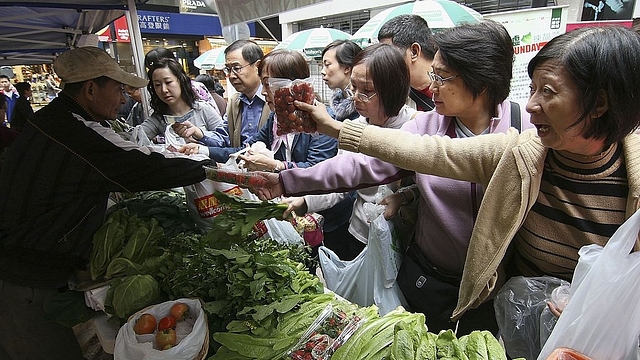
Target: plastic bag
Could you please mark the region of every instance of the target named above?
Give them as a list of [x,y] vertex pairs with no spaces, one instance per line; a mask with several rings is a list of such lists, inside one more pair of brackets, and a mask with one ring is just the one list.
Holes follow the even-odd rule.
[[388,241],[380,239],[386,237],[391,238],[392,230],[392,224],[384,219],[382,214],[370,224],[368,244],[356,258],[350,261],[343,261],[331,250],[323,246],[319,247],[319,260],[327,288],[346,299],[361,306],[377,305],[381,316],[402,305],[406,307],[406,301],[394,278],[390,285],[387,277],[385,267],[379,265],[385,262],[382,249],[391,246],[385,245]]
[[636,211],[612,236],[586,274],[577,273],[580,268],[576,267],[576,275],[581,281],[574,289],[569,303],[558,320],[556,326],[544,347],[538,359],[546,359],[554,349],[561,347],[574,349],[592,358],[614,360],[637,357],[638,338],[640,334],[640,286],[636,283],[640,277],[640,252],[631,253],[640,229],[640,212]]
[[525,277],[520,276],[509,279],[497,294],[494,303],[496,318],[507,354],[513,358],[535,359],[539,354],[544,344],[556,323],[557,319],[549,310],[547,304],[554,289],[564,286],[568,290],[569,283],[558,278],[546,276],[540,277]]
[[185,145],[186,145],[186,140],[177,134],[176,134],[171,125],[167,125],[166,129],[165,130],[165,143],[167,147],[168,148],[174,150],[174,151]]
[[[145,359],[166,360],[194,360],[206,344],[208,347],[208,327],[206,317],[199,300],[185,298],[172,301],[168,301],[140,311],[132,316],[118,331],[114,351],[114,360],[140,360]],[[142,335],[137,335],[133,329],[136,321],[143,313],[150,313],[158,320],[169,315],[170,308],[177,302],[186,303],[189,307],[190,318],[179,324],[176,330],[178,342],[175,346],[167,350],[160,350],[154,349],[154,334]],[[185,331],[180,329],[188,322],[192,322],[192,328],[184,327]]]
[[[187,205],[189,213],[197,225],[199,229],[205,232],[211,230],[213,222],[215,217],[224,211],[225,208],[219,203],[213,194],[217,191],[223,192],[227,194],[238,196],[248,199],[255,199],[255,195],[237,185],[232,184],[225,182],[214,181],[210,179],[206,179],[201,182],[183,187],[185,193]],[[231,171],[241,172],[236,161],[229,161],[222,166],[222,171],[228,170]],[[209,174],[210,168],[205,167],[205,171]],[[211,169],[213,171],[218,169]]]
[[317,134],[317,125],[308,112],[299,110],[292,104],[295,100],[304,102],[309,104],[313,104],[315,97],[312,83],[312,79],[297,79],[293,80],[280,78],[269,78],[269,85],[274,94],[274,98],[277,128],[276,135],[282,135],[292,133],[306,133]]
[[281,244],[290,245],[302,245],[304,242],[302,237],[297,231],[294,227],[289,221],[279,220],[273,218],[262,221],[266,227],[266,234],[272,239],[276,241]]
[[149,139],[141,125],[137,125],[139,126],[134,127],[131,133],[131,141],[135,143],[139,146],[149,146],[154,145],[152,141]]

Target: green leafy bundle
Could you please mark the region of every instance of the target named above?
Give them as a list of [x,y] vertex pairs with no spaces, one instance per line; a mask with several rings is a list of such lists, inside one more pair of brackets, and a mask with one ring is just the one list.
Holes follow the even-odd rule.
[[249,200],[235,196],[228,195],[222,192],[216,192],[214,195],[219,202],[224,205],[226,209],[223,212],[216,216],[211,229],[205,236],[205,237],[212,247],[223,249],[229,249],[232,244],[237,244],[245,241],[258,221],[273,218],[281,219],[288,205],[264,201],[257,201]]

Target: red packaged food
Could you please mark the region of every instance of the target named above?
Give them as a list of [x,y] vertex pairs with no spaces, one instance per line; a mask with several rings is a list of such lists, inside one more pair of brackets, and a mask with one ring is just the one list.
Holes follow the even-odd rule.
[[241,171],[225,170],[209,167],[205,167],[206,178],[214,181],[235,184],[245,187],[263,187],[267,185],[267,178],[263,176],[260,172],[247,172]]
[[274,79],[270,81],[271,90],[274,94],[274,101],[277,124],[277,135],[282,135],[290,133],[317,133],[317,126],[308,112],[297,109],[294,104],[294,101],[301,101],[309,104],[313,104],[315,97],[313,85],[309,81],[298,79],[294,80],[284,79]]
[[592,360],[591,358],[575,350],[568,348],[556,348],[546,360]]

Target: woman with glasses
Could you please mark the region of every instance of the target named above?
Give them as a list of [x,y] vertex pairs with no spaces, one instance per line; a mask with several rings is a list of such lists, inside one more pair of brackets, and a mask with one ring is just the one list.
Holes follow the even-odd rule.
[[[167,58],[162,58],[152,63],[147,75],[150,80],[147,88],[150,94],[150,102],[153,114],[140,125],[148,137],[152,139],[159,135],[164,135],[166,131],[174,131],[167,129],[167,125],[175,126],[183,122],[187,122],[200,130],[205,134],[211,134],[222,125],[223,121],[219,113],[209,103],[199,100],[192,88],[190,79],[176,60]],[[188,141],[195,141],[190,137],[184,137]]]
[[[335,170],[339,163],[332,159],[313,168],[325,177],[323,185],[305,189],[313,178],[309,171],[286,171],[271,177],[274,187],[260,190],[265,198],[281,194],[296,195],[302,191],[323,191],[330,187],[345,189],[351,189],[374,184],[389,183],[408,176],[414,176],[415,186],[402,189],[382,201],[388,205],[384,216],[392,218],[401,206],[417,203],[417,219],[413,239],[406,239],[410,243],[397,278],[398,283],[412,311],[425,313],[428,328],[434,332],[448,328],[456,329],[459,336],[475,330],[490,330],[496,334],[497,328],[492,302],[488,302],[476,309],[467,311],[457,323],[449,321],[458,300],[459,287],[471,235],[484,191],[482,184],[453,180],[417,173],[362,154],[344,152],[339,167],[349,169],[354,175],[345,177]],[[511,104],[505,100],[509,92],[514,54],[509,34],[503,26],[492,21],[484,21],[473,25],[465,24],[433,36],[438,48],[433,63],[431,88],[436,109],[429,112],[419,112],[416,117],[403,125],[402,129],[415,134],[431,134],[459,138],[464,138],[496,132],[507,132],[512,123]],[[320,104],[303,108],[312,112],[312,116],[321,123],[327,117]],[[516,118],[517,126],[530,127],[525,114],[525,119]],[[390,148],[392,144],[379,143],[380,151]],[[440,156],[421,153],[423,157]],[[389,91],[400,91],[391,85]],[[422,151],[416,147],[415,153]],[[442,156],[442,166],[446,165]]]
[[[399,51],[391,45],[377,44],[366,48],[355,56],[349,85],[344,88],[344,93],[354,104],[360,116],[355,121],[362,123],[391,128],[399,128],[416,114],[415,110],[405,105],[409,90],[409,78],[408,69]],[[325,173],[326,167],[317,168],[318,164],[304,173],[305,183],[298,183],[290,194],[300,196],[283,200],[290,204],[286,214],[294,211],[298,214],[323,211],[341,202],[350,200],[354,195],[353,208],[347,229],[338,235],[325,238],[325,245],[332,250],[343,260],[352,260],[362,251],[368,242],[369,222],[364,210],[364,204],[375,202],[379,185],[363,187],[354,192],[345,192],[333,183],[327,182],[331,176],[342,177],[350,177],[354,169],[345,166],[349,161],[343,163],[341,154],[330,160],[332,164],[330,173]],[[327,192],[339,190],[339,192],[321,195],[305,195],[317,193],[319,189]],[[397,188],[397,184],[389,184],[389,189],[393,191]],[[296,182],[295,175],[290,181]]]
[[330,103],[330,107],[333,112],[334,119],[341,121],[348,119],[353,120],[360,116],[355,107],[355,104],[350,97],[346,95],[344,91],[349,85],[354,59],[361,49],[357,44],[349,40],[335,40],[329,44],[323,49],[322,56],[322,68],[321,72],[324,83],[332,90],[334,90]]

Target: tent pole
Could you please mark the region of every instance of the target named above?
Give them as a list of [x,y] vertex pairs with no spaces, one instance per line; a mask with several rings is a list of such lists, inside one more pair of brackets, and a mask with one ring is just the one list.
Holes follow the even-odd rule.
[[[128,9],[126,18],[129,30],[131,32],[130,36],[133,56],[137,75],[143,78],[146,78],[144,59],[144,51],[142,43],[142,38],[138,20],[137,9],[135,0],[128,0]],[[150,111],[149,106],[150,101],[148,92],[143,89],[139,92],[141,93],[144,117],[146,119],[149,115]]]

